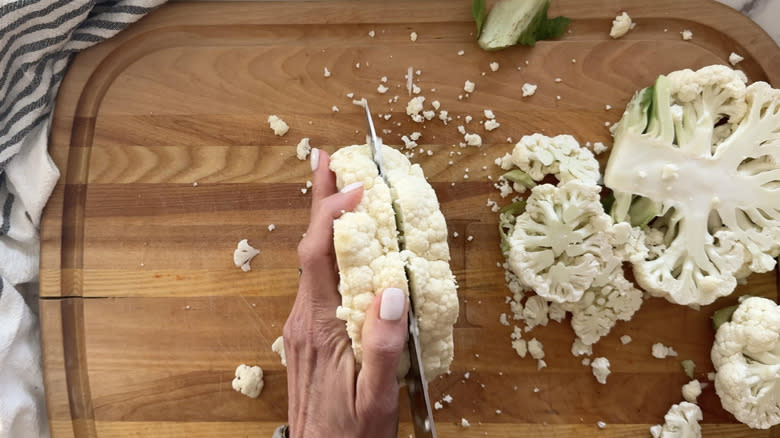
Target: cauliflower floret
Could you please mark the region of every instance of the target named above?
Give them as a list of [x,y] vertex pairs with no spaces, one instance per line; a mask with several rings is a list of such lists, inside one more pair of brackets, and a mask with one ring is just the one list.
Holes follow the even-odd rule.
[[528,332],[538,325],[545,326],[548,324],[548,303],[543,297],[536,295],[528,298],[526,301],[522,311],[522,318],[526,323],[525,331]]
[[[570,135],[560,135],[551,138],[541,134],[534,134],[529,136],[525,136],[516,144],[511,155],[511,163],[526,173],[535,181],[540,181],[547,175],[552,174],[562,183],[576,178],[585,183],[595,184],[600,179],[599,166],[592,152],[586,148],[580,147],[579,143]],[[506,161],[502,159],[501,164],[503,169]]]
[[547,184],[534,187],[527,201],[525,212],[517,217],[509,240],[508,265],[524,285],[535,290],[542,297],[557,302],[578,301],[599,275],[600,255],[587,252],[585,248],[589,239],[596,238],[611,227],[611,219],[603,212],[599,198],[599,187],[572,180],[558,187]]
[[653,438],[701,438],[701,428],[699,424],[703,417],[701,410],[698,405],[687,402],[680,402],[682,403],[672,405],[664,417],[665,423],[662,425],[655,425],[650,428],[650,432]]
[[242,239],[237,245],[237,247],[234,251],[233,260],[236,267],[240,267],[242,271],[247,272],[251,270],[250,262],[260,251],[248,244],[248,239]]
[[531,96],[535,94],[537,89],[537,85],[532,84],[528,83],[524,83],[522,86],[521,90],[522,92],[522,96],[525,97]]
[[683,398],[688,402],[692,403],[696,403],[697,399],[701,394],[702,390],[701,383],[697,380],[692,380],[683,386],[681,390]]
[[[775,190],[780,182],[780,148],[775,147],[780,117],[780,92],[761,81],[747,87],[745,74],[722,65],[713,65],[696,71],[682,70],[659,77],[653,87],[640,91],[629,104],[615,131],[615,140],[604,177],[605,184],[616,194],[611,215],[618,221],[631,219],[633,210],[641,204],[652,206],[653,213],[645,216],[652,221],[651,227],[662,234],[661,242],[643,259],[632,262],[637,283],[652,295],[664,297],[673,303],[706,305],[732,292],[737,284],[736,277],[751,272],[765,272],[774,268],[776,255],[780,254],[780,211]],[[675,117],[672,108],[682,107],[682,114]]]
[[735,66],[739,63],[744,60],[744,57],[743,57],[738,54],[734,52],[731,52],[728,59],[730,64],[733,66]]
[[651,348],[651,353],[654,358],[660,359],[664,359],[668,357],[675,357],[679,355],[672,347],[666,346],[661,343],[654,343]]
[[532,358],[539,360],[544,358],[545,354],[543,348],[543,344],[535,338],[533,338],[527,343],[528,348],[528,352]]
[[289,127],[282,119],[275,115],[270,115],[267,120],[269,124],[271,129],[273,130],[275,135],[279,136],[283,136],[289,131]]
[[610,367],[610,363],[608,359],[604,357],[597,357],[591,361],[592,372],[595,377],[600,384],[606,384],[607,378],[610,373],[611,375]]
[[234,390],[243,394],[251,398],[257,398],[263,390],[264,385],[262,368],[258,366],[254,366],[250,367],[244,364],[240,364],[235,371],[235,377],[232,382],[232,386]]
[[482,139],[480,135],[479,134],[471,133],[467,133],[465,134],[464,135],[464,140],[468,146],[474,146],[478,147],[482,145]]
[[780,352],[780,306],[767,298],[751,297],[743,301],[733,314],[730,322],[723,323],[718,329],[711,352],[711,358],[716,370],[715,381],[715,388],[724,409],[730,412],[740,421],[753,428],[767,429],[780,423]]
[[418,96],[411,99],[407,104],[406,108],[406,112],[412,119],[414,121],[418,123],[423,123],[424,117],[420,114],[423,110],[423,104],[426,98],[422,96]]
[[622,12],[622,14],[615,17],[615,18],[612,22],[612,26],[609,34],[611,38],[616,39],[621,37],[625,35],[628,31],[634,27],[634,26],[630,17],[626,12]]

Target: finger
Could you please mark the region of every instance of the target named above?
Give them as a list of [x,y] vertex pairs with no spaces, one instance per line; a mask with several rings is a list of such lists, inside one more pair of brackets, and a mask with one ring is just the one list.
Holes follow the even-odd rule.
[[330,157],[325,151],[315,148],[311,150],[310,161],[313,174],[312,197],[312,207],[311,212],[312,217],[318,209],[321,202],[327,197],[337,193],[336,176],[329,168]]
[[398,409],[398,393],[397,370],[402,357],[407,348],[407,336],[408,332],[407,319],[408,300],[403,290],[389,287],[377,296],[368,310],[362,332],[363,360],[357,383],[357,410],[368,415],[381,415]]

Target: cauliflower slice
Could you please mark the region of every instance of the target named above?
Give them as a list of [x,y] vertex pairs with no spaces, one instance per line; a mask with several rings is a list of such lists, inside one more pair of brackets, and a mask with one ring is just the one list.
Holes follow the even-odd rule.
[[515,146],[511,155],[511,160],[502,159],[500,165],[507,171],[512,164],[527,173],[534,181],[540,181],[547,175],[552,174],[562,183],[577,179],[584,183],[595,185],[600,178],[599,166],[592,152],[586,148],[581,147],[577,141],[571,135],[559,135],[555,137],[549,137],[538,133],[528,136],[523,136]]
[[650,428],[650,432],[653,438],[701,438],[701,428],[699,423],[703,418],[701,410],[698,405],[687,402],[682,402],[678,404],[672,405],[664,417],[665,423],[662,425],[655,425]]
[[751,297],[744,300],[734,312],[730,322],[723,323],[718,329],[711,352],[711,358],[716,370],[715,381],[715,388],[724,409],[732,413],[737,419],[752,428],[767,429],[780,423],[780,306],[767,298]]
[[[334,240],[341,277],[342,307],[338,317],[347,321],[347,329],[353,342],[356,358],[362,354],[359,341],[366,310],[376,292],[384,288],[407,284],[404,268],[408,271],[408,282],[418,323],[424,374],[430,380],[448,370],[454,355],[452,331],[459,309],[455,279],[449,265],[450,254],[447,239],[447,227],[434,190],[427,181],[419,165],[412,165],[406,157],[394,148],[383,146],[382,154],[386,176],[390,186],[380,177],[367,144],[339,149],[331,158],[331,169],[336,172],[338,188],[355,181],[364,181],[364,196],[357,208],[334,222]],[[402,234],[404,250],[400,251],[396,229],[396,222]]]
[[[353,352],[358,363],[362,362],[362,330],[366,313],[377,292],[390,287],[400,288],[408,294],[406,275],[396,236],[395,214],[392,208],[390,189],[378,173],[377,168],[364,146],[352,146],[340,149],[331,156],[330,167],[335,173],[338,188],[357,182],[363,182],[364,192],[360,202],[352,212],[347,212],[334,221],[334,246],[340,274],[339,291],[342,297],[342,304],[337,311],[337,317],[345,321],[348,335],[352,341]],[[398,369],[399,378],[405,376],[409,365],[409,353],[405,352]]]
[[243,394],[251,398],[257,398],[263,390],[264,385],[262,368],[258,366],[253,366],[251,367],[241,363],[235,370],[235,377],[232,382],[232,386],[234,390]]
[[538,295],[556,302],[577,302],[598,276],[601,256],[598,252],[594,254],[587,251],[588,239],[597,239],[611,227],[611,219],[604,213],[599,200],[599,187],[572,180],[558,187],[547,184],[534,187],[526,205],[525,212],[518,216],[509,238],[508,265],[524,285],[535,290]]
[[734,291],[738,276],[744,276],[746,272],[767,272],[775,266],[775,258],[780,252],[780,177],[778,135],[780,124],[780,92],[761,81],[747,87],[745,74],[722,65],[712,65],[696,71],[680,70],[658,78],[654,86],[640,91],[629,104],[615,131],[615,140],[605,174],[605,184],[616,193],[611,215],[618,221],[629,219],[639,203],[652,207],[651,227],[662,234],[662,242],[643,259],[633,262],[634,274],[639,285],[653,295],[664,297],[673,303],[706,305]]

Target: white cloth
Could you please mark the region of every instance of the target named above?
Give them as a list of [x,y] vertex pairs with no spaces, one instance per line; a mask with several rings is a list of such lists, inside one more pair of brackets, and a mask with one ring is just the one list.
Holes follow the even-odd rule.
[[58,170],[48,154],[48,138],[54,101],[71,55],[114,35],[158,6],[166,0],[0,0],[0,438],[44,438],[49,436],[41,364],[40,336],[38,318],[25,301],[34,303],[37,297],[28,295],[38,287],[23,287],[37,283],[40,250],[39,229],[42,211],[60,175]]

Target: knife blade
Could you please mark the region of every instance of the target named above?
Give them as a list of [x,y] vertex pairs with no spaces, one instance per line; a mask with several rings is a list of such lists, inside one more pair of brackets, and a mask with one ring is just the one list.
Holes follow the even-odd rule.
[[[406,378],[407,389],[409,397],[415,436],[417,438],[437,438],[428,389],[428,383],[425,378],[422,363],[418,324],[413,309],[412,301],[410,295],[410,304],[408,314],[409,338],[408,347],[410,355],[410,368]],[[382,144],[377,136],[367,100],[363,100],[363,105],[365,109],[368,125],[368,137],[372,159],[376,164],[380,175],[390,187],[384,170],[381,151]],[[400,230],[396,214],[396,228],[400,235]],[[399,245],[403,248],[403,240],[399,238]],[[407,280],[409,276],[407,271]]]

